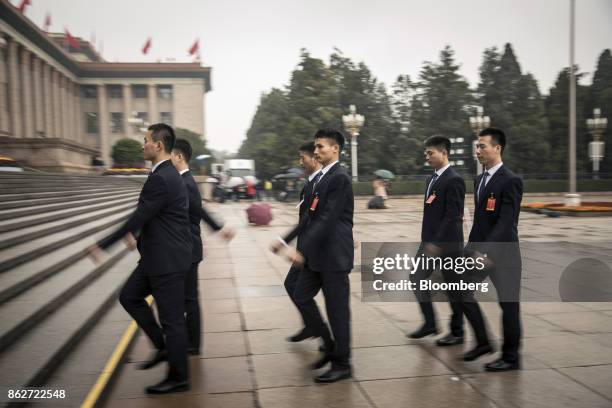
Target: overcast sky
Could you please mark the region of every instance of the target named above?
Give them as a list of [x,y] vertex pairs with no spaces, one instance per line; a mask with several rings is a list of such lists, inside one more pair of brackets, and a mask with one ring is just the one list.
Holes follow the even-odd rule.
[[[399,74],[406,73],[416,78],[424,60],[436,61],[440,50],[448,43],[452,46],[461,65],[461,72],[474,87],[478,80],[478,70],[484,48],[512,43],[523,70],[534,74],[543,93],[547,93],[561,68],[568,65],[569,0],[352,0],[176,0],[171,2],[144,0],[32,0],[25,14],[41,27],[48,11],[52,17],[51,31],[62,31],[66,26],[72,34],[89,40],[94,32],[97,44],[103,43],[103,57],[109,61],[153,61],[170,57],[180,61],[191,61],[186,52],[196,37],[200,38],[203,64],[212,67],[212,91],[206,95],[205,124],[209,146],[215,149],[236,151],[245,136],[262,93],[288,83],[291,71],[296,67],[302,46],[314,56],[327,60],[335,46],[355,61],[364,61],[378,79],[390,86]],[[612,0],[577,0],[576,60],[583,72],[592,74],[598,56],[604,48],[612,48]],[[140,51],[148,36],[153,38],[150,54],[143,56]],[[22,0],[10,0],[17,5]],[[591,83],[591,75],[584,82]]]

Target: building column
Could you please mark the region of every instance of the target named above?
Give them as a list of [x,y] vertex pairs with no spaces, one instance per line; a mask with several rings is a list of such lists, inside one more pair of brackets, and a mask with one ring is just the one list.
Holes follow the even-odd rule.
[[59,80],[60,76],[59,72],[54,69],[51,71],[52,83],[52,95],[53,117],[54,130],[53,132],[55,138],[60,138],[64,137],[62,133],[61,118],[61,110],[60,89]]
[[98,86],[98,114],[99,112],[98,134],[100,141],[100,147],[101,157],[107,167],[111,167],[113,163],[110,154],[111,150],[109,134],[109,119],[107,97],[106,86],[103,84]]
[[40,135],[45,133],[44,118],[45,114],[44,113],[43,92],[42,87],[42,70],[41,72],[42,61],[37,56],[33,56],[33,87],[34,91],[33,94],[34,102],[35,124],[34,129],[37,137]]
[[123,122],[124,134],[126,138],[132,138],[133,132],[132,126],[129,122],[129,120],[132,116],[132,103],[131,86],[128,84],[124,84],[122,89],[123,103]]
[[150,124],[154,124],[160,122],[159,115],[157,108],[157,98],[156,85],[152,84],[148,84],[148,120]]
[[31,53],[26,49],[22,47],[20,54],[20,61],[22,89],[23,120],[24,122],[23,137],[30,138],[35,137],[34,128],[34,104],[32,90],[32,74],[30,60],[31,62]]
[[54,126],[53,106],[52,89],[52,84],[51,67],[44,62],[42,67],[43,75],[44,104],[44,129],[46,137],[55,137]]
[[[6,83],[8,82],[7,75],[7,68],[5,62],[6,52],[6,48],[0,45],[0,132],[5,133],[9,133],[10,127],[10,120],[8,112],[7,96],[6,91]],[[0,38],[2,35],[0,32]],[[1,37],[0,41],[2,41]]]
[[23,137],[22,115],[21,98],[22,92],[20,84],[21,84],[19,72],[18,53],[18,43],[9,39],[8,42],[8,87],[10,108],[11,126],[11,131],[14,137],[18,138]]
[[72,112],[72,106],[70,102],[70,91],[71,81],[68,77],[62,76],[62,89],[63,111],[63,120],[64,124],[65,138],[74,141],[75,137],[72,126],[71,116]]
[[79,102],[79,84],[75,82],[71,82],[71,87],[69,95],[72,108],[72,123],[75,140],[80,143],[84,143],[83,137],[83,133],[82,129],[80,125],[80,120],[82,113]]

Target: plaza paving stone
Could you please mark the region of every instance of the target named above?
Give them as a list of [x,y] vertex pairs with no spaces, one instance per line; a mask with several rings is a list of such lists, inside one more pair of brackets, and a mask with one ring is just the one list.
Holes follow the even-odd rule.
[[[148,371],[135,370],[136,364],[150,356],[151,346],[143,334],[139,335],[106,400],[106,406],[163,407],[167,406],[246,407],[420,407],[611,407],[612,400],[612,302],[584,303],[531,301],[522,303],[523,343],[523,370],[505,373],[486,373],[481,366],[498,355],[486,356],[475,362],[464,362],[457,358],[473,344],[471,329],[466,322],[466,343],[461,346],[442,348],[435,346],[435,337],[412,341],[404,335],[420,325],[420,314],[416,303],[361,302],[360,273],[351,273],[352,338],[354,378],[331,385],[315,385],[308,365],[317,358],[318,342],[288,343],[285,338],[300,329],[303,323],[284,290],[283,281],[289,266],[283,259],[269,252],[270,243],[294,224],[298,215],[293,204],[272,203],[274,218],[270,225],[258,227],[247,225],[245,210],[249,203],[209,204],[211,210],[237,230],[237,237],[228,245],[205,231],[205,260],[200,266],[200,297],[204,322],[203,351],[199,357],[190,357],[191,388],[188,392],[154,398],[143,393],[144,387],[163,378],[166,367],[160,366]],[[419,240],[422,212],[421,197],[392,198],[386,210],[365,210],[367,198],[356,198],[354,235],[357,242],[415,242]],[[552,218],[525,212],[520,217],[519,233],[523,242],[569,242],[586,244],[586,251],[608,253],[612,246],[612,217],[570,217]],[[494,344],[499,345],[501,334],[499,306],[495,303],[481,303]],[[558,246],[558,252],[536,259],[529,255],[531,263],[548,262],[552,272],[564,262],[564,244]],[[447,332],[449,309],[446,303],[435,303],[440,331]],[[559,195],[525,195],[523,202],[563,200]],[[588,196],[591,201],[612,200],[610,195]],[[324,314],[323,299],[320,294],[316,299]],[[470,227],[468,215],[464,228],[467,237]],[[359,249],[356,253],[356,265],[360,262]],[[467,199],[468,214],[473,204]]]

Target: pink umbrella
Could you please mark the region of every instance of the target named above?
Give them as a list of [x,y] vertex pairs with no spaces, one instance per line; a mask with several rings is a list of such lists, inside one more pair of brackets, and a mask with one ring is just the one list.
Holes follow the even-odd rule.
[[266,203],[254,203],[246,209],[247,214],[249,223],[257,225],[268,225],[272,219],[272,214],[270,205]]

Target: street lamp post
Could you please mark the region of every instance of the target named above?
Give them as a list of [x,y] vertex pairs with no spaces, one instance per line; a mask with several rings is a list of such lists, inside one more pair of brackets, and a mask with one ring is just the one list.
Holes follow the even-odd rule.
[[343,115],[342,118],[343,124],[346,130],[349,134],[351,138],[351,159],[352,177],[353,181],[358,181],[357,147],[357,137],[359,134],[359,130],[363,127],[365,120],[364,116],[356,113],[356,109],[355,105],[350,105],[349,109],[350,113],[347,115]]
[[607,118],[601,116],[601,111],[599,108],[595,108],[593,112],[593,118],[588,118],[586,121],[589,132],[593,135],[593,140],[589,144],[589,156],[592,163],[593,175],[593,179],[599,179],[599,164],[602,160],[604,156],[605,143],[602,139],[602,136],[607,126]]
[[476,164],[476,174],[478,175],[483,172],[482,164],[477,160],[477,156],[476,154],[478,138],[479,133],[484,129],[490,126],[490,118],[487,116],[483,116],[483,108],[477,105],[475,115],[469,118],[470,125],[475,135],[475,138],[472,143],[472,151],[474,160]]
[[576,90],[575,67],[575,0],[570,0],[570,14],[569,47],[569,70],[570,74],[569,83],[569,115],[568,119],[569,125],[568,134],[569,138],[568,145],[568,151],[569,155],[568,160],[569,192],[565,197],[565,205],[570,206],[580,206],[581,202],[581,198],[577,191],[576,162]]

